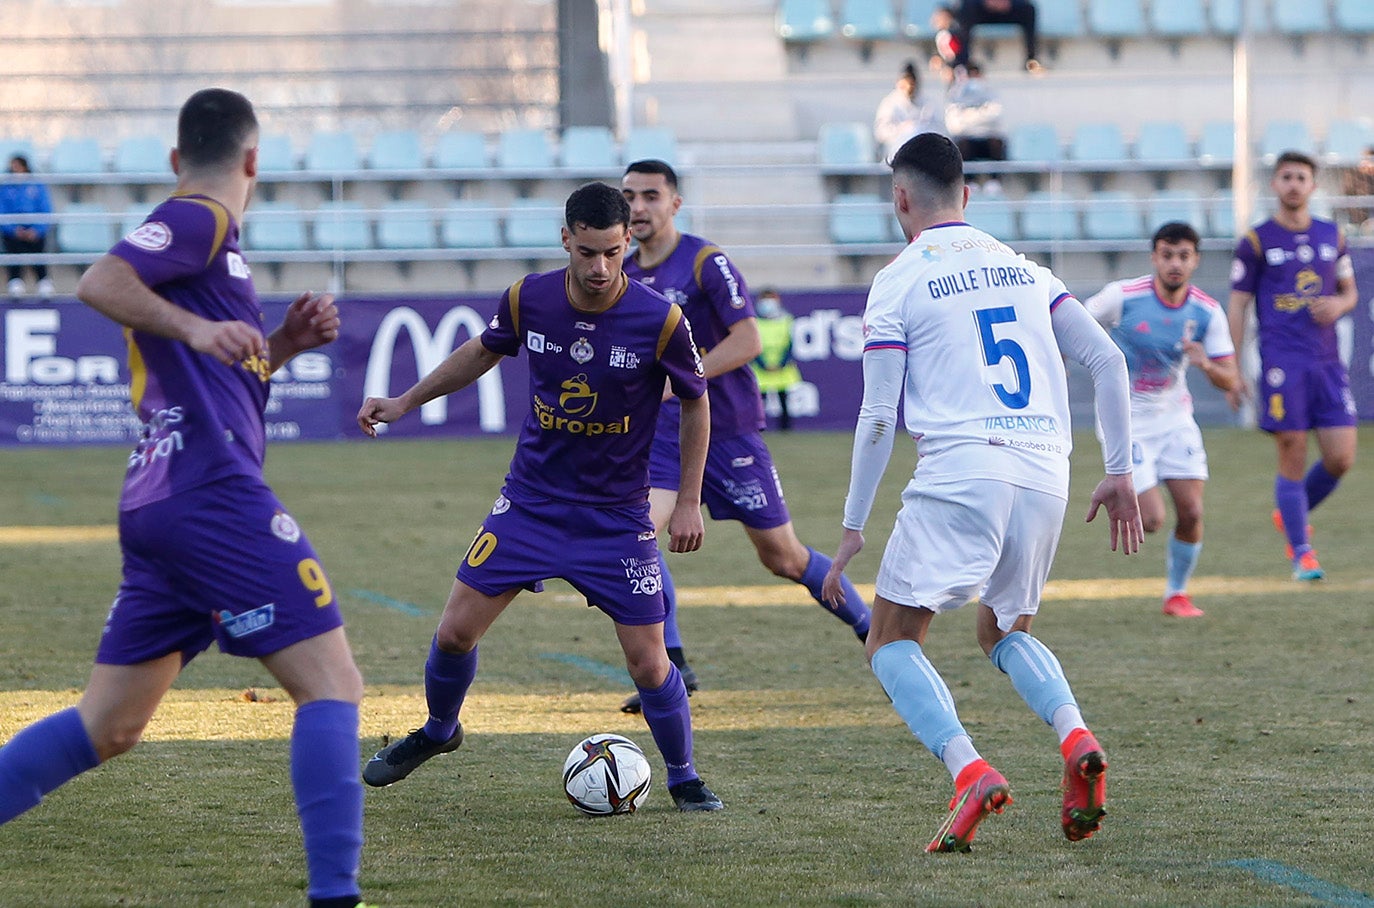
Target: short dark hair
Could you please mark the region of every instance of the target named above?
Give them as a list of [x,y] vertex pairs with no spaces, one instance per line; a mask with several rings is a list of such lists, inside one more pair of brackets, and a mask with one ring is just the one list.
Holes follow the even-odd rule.
[[182,105],[178,120],[177,148],[181,161],[192,167],[214,167],[226,165],[237,159],[258,129],[258,122],[251,103],[241,94],[226,89],[210,88],[196,92]]
[[26,173],[31,172],[31,167],[28,158],[22,154],[13,154],[10,160],[10,166],[12,167],[15,162],[20,163]]
[[1200,245],[1200,237],[1197,231],[1188,223],[1179,221],[1171,221],[1160,226],[1153,236],[1151,247],[1152,251],[1162,242],[1172,243],[1189,242],[1197,249]]
[[951,203],[964,187],[963,158],[955,143],[940,133],[928,132],[919,134],[906,141],[893,156],[890,163],[895,175],[908,177],[924,198],[923,203],[928,205],[937,202]]
[[652,175],[656,174],[664,176],[667,183],[675,192],[678,188],[679,183],[677,174],[672,166],[666,162],[659,159],[641,159],[631,163],[626,167],[625,174],[638,173]]
[[575,232],[580,225],[599,230],[621,225],[628,227],[630,219],[630,207],[620,190],[600,182],[590,182],[581,186],[569,196],[565,205],[565,222],[568,229]]
[[1314,176],[1318,169],[1316,161],[1310,156],[1304,153],[1293,150],[1287,150],[1278,156],[1274,165],[1274,171],[1276,172],[1285,164],[1294,163],[1306,166],[1311,170]]

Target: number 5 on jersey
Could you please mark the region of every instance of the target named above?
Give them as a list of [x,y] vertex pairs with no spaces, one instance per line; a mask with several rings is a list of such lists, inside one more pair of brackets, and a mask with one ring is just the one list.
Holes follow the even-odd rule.
[[1003,383],[994,383],[990,385],[1003,404],[1012,409],[1022,409],[1028,405],[1031,393],[1029,364],[1024,350],[1020,344],[1009,338],[997,338],[994,326],[1006,323],[1014,323],[1017,318],[1015,309],[1009,306],[983,309],[973,311],[977,326],[985,364],[990,367],[997,367],[1003,359],[1010,359],[1015,372],[1016,390],[1011,392]]

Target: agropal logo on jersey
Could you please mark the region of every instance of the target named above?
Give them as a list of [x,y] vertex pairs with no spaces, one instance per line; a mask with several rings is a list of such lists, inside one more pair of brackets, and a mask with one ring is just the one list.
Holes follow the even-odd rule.
[[599,400],[599,393],[591,387],[587,375],[581,373],[561,383],[561,391],[556,405],[546,402],[536,393],[533,397],[534,412],[541,427],[546,430],[565,432],[576,435],[595,436],[611,434],[626,434],[630,428],[630,415],[626,414],[620,419],[608,422],[590,420]]

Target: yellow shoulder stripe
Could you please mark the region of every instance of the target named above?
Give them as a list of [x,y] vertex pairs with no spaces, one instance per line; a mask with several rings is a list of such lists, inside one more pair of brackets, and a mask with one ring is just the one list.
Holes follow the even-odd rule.
[[176,197],[175,200],[199,204],[211,211],[215,218],[215,235],[206,262],[207,266],[212,262],[220,249],[227,235],[230,221],[230,216],[224,206],[211,199],[196,197]]
[[718,246],[710,245],[706,245],[699,250],[694,260],[693,269],[694,280],[699,288],[701,287],[701,276],[702,270],[707,260],[713,256],[722,252]]
[[1252,229],[1245,234],[1245,239],[1251,246],[1256,256],[1262,255],[1262,248],[1256,231]]
[[659,337],[656,349],[656,359],[661,359],[668,343],[683,317],[682,309],[676,303],[670,304],[670,308]]
[[513,332],[518,344],[520,340],[519,313],[520,292],[525,278],[523,277],[512,284],[508,291],[508,299],[511,316]]

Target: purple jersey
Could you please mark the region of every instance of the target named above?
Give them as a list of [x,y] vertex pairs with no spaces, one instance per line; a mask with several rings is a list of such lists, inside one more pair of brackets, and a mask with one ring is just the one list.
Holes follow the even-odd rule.
[[[756,316],[745,280],[722,251],[702,238],[682,233],[676,246],[663,262],[648,270],[640,266],[637,253],[625,261],[625,271],[629,276],[646,284],[682,307],[702,352],[709,351],[724,339],[735,322]],[[762,430],[765,425],[763,406],[754,372],[747,363],[734,370],[709,379],[711,407],[711,432],[713,438],[733,437]],[[676,402],[669,401],[659,431],[677,434],[679,412]]]
[[523,347],[529,354],[532,407],[522,429],[506,483],[559,500],[596,505],[615,505],[643,502],[648,494],[648,458],[666,377],[678,396],[695,400],[707,391],[700,360],[682,309],[638,282],[628,280],[618,300],[602,313],[585,313],[572,307],[567,293],[568,269],[525,276],[507,290],[481,341],[489,351],[515,357]]
[[1238,242],[1232,267],[1232,290],[1255,295],[1260,354],[1263,362],[1339,362],[1336,331],[1333,325],[1317,325],[1307,307],[1312,298],[1334,294],[1337,289],[1337,263],[1347,255],[1345,241],[1335,223],[1313,218],[1307,230],[1292,232],[1270,218],[1247,233]]
[[[230,475],[261,477],[265,444],[264,412],[269,393],[269,362],[257,355],[229,367],[179,341],[127,329],[132,404],[143,424],[141,438],[131,455],[120,504],[121,511],[133,509]],[[221,204],[203,195],[173,196],[155,208],[142,225],[115,245],[110,253],[128,262],[143,282],[171,302],[211,321],[239,320],[261,328],[263,316],[247,266],[238,247],[239,226]]]

